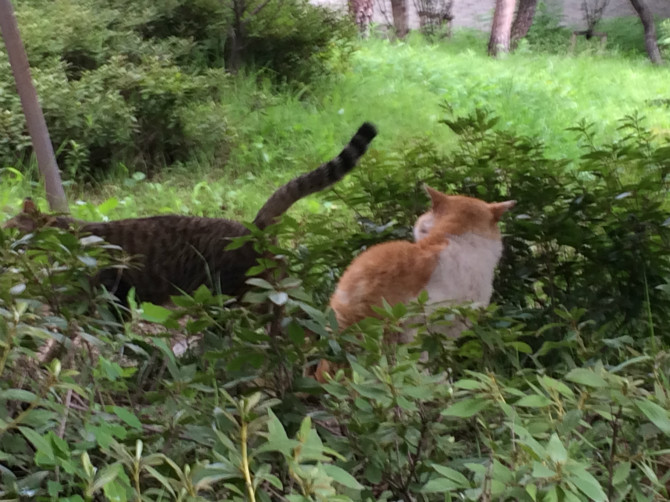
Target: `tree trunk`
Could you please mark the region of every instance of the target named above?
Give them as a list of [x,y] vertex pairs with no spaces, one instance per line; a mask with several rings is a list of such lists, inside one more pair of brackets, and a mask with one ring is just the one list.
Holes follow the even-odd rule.
[[4,41],[28,128],[39,169],[44,179],[47,199],[51,211],[68,212],[68,205],[43,113],[32,81],[28,59],[23,45],[11,2],[7,0],[0,0],[0,31]]
[[520,0],[519,6],[511,29],[511,45],[513,49],[517,46],[519,41],[526,36],[532,24],[537,5],[537,0]]
[[515,5],[515,0],[496,0],[494,16],[492,25],[490,41],[488,47],[488,55],[495,57],[500,53],[505,53],[509,52],[510,44],[511,26],[513,21]]
[[243,50],[245,42],[245,27],[242,19],[247,7],[245,0],[233,0],[231,3],[232,17],[232,21],[226,41],[225,65],[227,70],[233,74],[237,73],[241,66],[243,57]]
[[397,37],[402,39],[406,36],[409,30],[407,4],[407,0],[391,0],[391,4],[394,26]]
[[643,26],[645,35],[645,44],[650,60],[655,64],[663,64],[663,62],[660,51],[658,47],[655,26],[652,13],[649,8],[645,0],[630,0],[633,7],[635,9],[639,16]]
[[372,21],[374,7],[373,0],[349,0],[348,3],[349,14],[358,28],[361,35],[365,38],[369,37],[370,29],[370,25]]

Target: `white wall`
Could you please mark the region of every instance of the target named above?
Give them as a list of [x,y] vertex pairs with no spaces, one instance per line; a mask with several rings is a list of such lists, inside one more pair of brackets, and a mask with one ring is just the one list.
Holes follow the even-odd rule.
[[[495,0],[454,0],[453,15],[454,13],[453,27],[470,27],[486,30],[490,28]],[[557,7],[563,14],[563,24],[580,28],[584,26],[583,15],[581,10],[582,0],[544,0],[548,6]],[[604,17],[616,17],[636,14],[628,0],[611,0],[605,12]],[[670,0],[646,0],[655,15],[662,17],[670,17]],[[386,15],[391,21],[390,0],[375,0],[375,21],[383,24],[385,17],[381,6],[385,6]],[[310,0],[315,3],[346,9],[346,0]],[[407,0],[410,7],[410,26],[414,28],[418,27],[418,19],[413,0]]]

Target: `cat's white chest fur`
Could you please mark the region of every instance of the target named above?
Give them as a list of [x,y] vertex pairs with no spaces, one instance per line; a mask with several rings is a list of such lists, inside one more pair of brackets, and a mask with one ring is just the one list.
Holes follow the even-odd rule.
[[470,232],[462,235],[448,236],[449,244],[441,251],[438,262],[426,286],[430,304],[447,302],[453,304],[473,303],[473,306],[485,306],[489,304],[493,289],[494,270],[502,254],[502,241],[486,238]]
[[[467,304],[473,307],[483,307],[489,304],[493,289],[494,272],[502,253],[502,244],[500,240],[488,239],[472,233],[456,236],[448,235],[449,243],[441,252],[436,266],[425,288],[428,294],[428,312],[432,311],[441,306]],[[433,325],[430,330],[441,332],[450,337],[456,338],[470,325],[466,319],[456,318],[448,325]],[[404,343],[413,340],[416,335],[416,328],[406,327],[399,340]],[[427,360],[427,353],[423,353],[421,360]],[[418,322],[418,317],[412,320]]]

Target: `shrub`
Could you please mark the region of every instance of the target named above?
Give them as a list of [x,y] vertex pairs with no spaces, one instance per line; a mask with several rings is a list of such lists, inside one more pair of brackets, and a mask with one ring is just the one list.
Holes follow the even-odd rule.
[[670,20],[666,19],[659,23],[658,28],[658,42],[661,49],[666,50],[670,45]]
[[[88,0],[48,2],[33,0],[17,6],[17,14],[36,84],[59,163],[72,177],[87,180],[103,175],[118,166],[148,172],[167,165],[206,157],[208,161],[224,162],[234,135],[223,108],[217,104],[229,88],[230,79],[224,70],[226,38],[230,32],[230,5],[209,0],[169,2],[165,3]],[[304,85],[344,62],[351,51],[352,29],[349,22],[322,8],[315,7],[302,0],[291,0],[280,5],[271,2],[255,16],[249,16],[248,36],[242,49],[246,66],[270,74],[276,83],[297,82]],[[0,160],[7,165],[24,165],[32,152],[5,52],[0,50],[0,133]]]
[[348,17],[344,17],[325,7],[317,7],[309,4],[307,0],[291,0],[272,5],[262,10],[250,25],[247,44],[244,50],[244,59],[255,67],[269,70],[274,79],[281,82],[308,84],[322,77],[330,75],[333,70],[341,70],[354,48],[353,41],[356,34],[356,28]]
[[[348,190],[340,190],[337,200],[349,204],[359,216],[359,229],[330,214],[317,214],[302,223],[287,217],[264,233],[245,237],[275,258],[263,258],[253,272],[269,272],[248,281],[251,289],[240,301],[214,294],[203,287],[189,296],[174,296],[174,309],[131,302],[131,318],[121,325],[108,313],[104,293],[89,288],[87,276],[118,257],[103,253],[99,242],[50,229],[22,237],[0,230],[0,424],[1,492],[6,499],[28,493],[35,498],[145,500],[410,500],[620,500],[667,499],[670,486],[670,418],[668,338],[668,233],[665,203],[670,145],[654,143],[637,116],[623,118],[621,140],[598,145],[586,123],[573,128],[584,146],[584,155],[574,163],[546,158],[541,142],[501,127],[490,113],[481,110],[457,117],[448,111],[443,123],[458,136],[458,149],[445,156],[425,138],[406,151],[369,156]],[[505,256],[496,281],[496,304],[480,313],[454,307],[426,315],[425,295],[409,305],[384,305],[378,316],[340,333],[324,304],[335,277],[361,247],[403,235],[427,204],[419,180],[444,190],[480,196],[488,200],[516,197],[519,206],[506,221]],[[324,356],[349,364],[322,388],[302,373]],[[457,340],[447,339],[431,327],[452,321],[455,315],[467,315],[474,325]],[[413,318],[419,332],[414,342],[397,347],[382,336]]]
[[506,222],[505,252],[496,284],[496,295],[506,305],[527,313],[541,325],[554,315],[556,308],[585,308],[587,318],[600,326],[611,322],[611,329],[642,337],[652,326],[665,325],[668,299],[661,289],[670,270],[665,251],[669,237],[664,201],[667,195],[668,145],[654,146],[652,133],[644,128],[638,116],[622,118],[620,130],[626,132],[623,138],[604,145],[596,145],[590,125],[582,123],[572,130],[582,139],[584,154],[576,163],[546,158],[541,141],[496,127],[497,118],[481,109],[469,116],[444,118],[444,122],[460,139],[458,148],[451,154],[439,155],[438,148],[424,141],[397,157],[374,159],[380,168],[360,170],[353,174],[356,180],[351,190],[340,193],[340,198],[379,228],[389,229],[378,238],[385,240],[391,228],[406,229],[426,207],[419,180],[442,190],[497,200],[512,198],[519,201],[512,218]]
[[555,4],[551,5],[545,2],[539,2],[537,8],[532,25],[525,39],[528,41],[529,45],[534,51],[564,54],[568,51],[569,47],[571,31],[567,28],[560,25],[561,16],[560,7]]

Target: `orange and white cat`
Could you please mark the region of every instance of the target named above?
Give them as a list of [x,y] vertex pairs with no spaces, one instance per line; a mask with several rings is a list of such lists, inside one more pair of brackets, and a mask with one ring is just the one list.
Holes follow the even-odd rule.
[[[367,317],[374,316],[373,306],[381,306],[383,298],[391,305],[416,299],[421,291],[427,290],[428,302],[431,306],[469,304],[474,307],[488,306],[492,294],[494,273],[502,252],[502,240],[498,224],[503,214],[516,204],[513,200],[495,203],[487,203],[479,199],[463,196],[449,196],[426,186],[432,202],[431,210],[419,217],[414,227],[415,242],[393,241],[373,246],[354,259],[341,278],[330,302],[341,330]],[[449,335],[456,336],[467,326],[461,322],[449,329]],[[407,342],[413,340],[413,332],[406,332],[400,341]],[[318,378],[326,368],[321,363]]]

